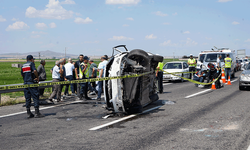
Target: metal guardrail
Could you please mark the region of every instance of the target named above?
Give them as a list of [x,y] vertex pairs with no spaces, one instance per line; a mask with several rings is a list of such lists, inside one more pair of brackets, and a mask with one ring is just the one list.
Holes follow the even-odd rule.
[[[1,94],[4,93],[8,93],[15,92],[24,91],[24,89],[20,88],[22,89],[18,88],[20,89],[12,89],[4,90],[0,90],[0,104],[1,102]],[[0,85],[0,87],[5,86],[12,86],[23,85],[23,83],[19,84],[15,84],[7,85]],[[54,85],[50,85],[46,86],[40,86],[37,88],[46,88],[51,87]],[[51,83],[52,81],[53,80],[49,81],[43,81],[39,82],[39,84],[42,83]]]

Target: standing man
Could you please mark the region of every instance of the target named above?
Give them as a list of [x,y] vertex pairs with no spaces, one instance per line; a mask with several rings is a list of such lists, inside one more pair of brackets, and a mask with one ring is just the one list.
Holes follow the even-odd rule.
[[[62,66],[63,73],[61,74],[63,75],[61,75],[59,80],[62,81],[67,81],[66,76],[65,66],[64,66],[66,62],[66,60],[67,59],[63,58],[62,59],[61,58],[59,62]],[[64,84],[61,84],[60,87],[59,96],[60,94],[60,101],[62,101],[61,97],[61,93],[64,86]],[[64,95],[63,97],[65,97]]]
[[[62,68],[62,64],[59,63],[59,61],[56,61],[55,66],[54,66],[52,74],[53,82],[58,82],[60,81],[60,77],[63,73]],[[60,89],[60,85],[56,84],[52,86],[54,87],[54,89],[50,97],[49,96],[49,100],[55,103],[60,101],[61,97],[60,93],[59,95]],[[54,99],[55,95],[57,98],[57,100]]]
[[[195,72],[196,68],[195,70],[196,63],[196,60],[194,59],[192,54],[190,54],[190,58],[188,59],[189,71],[190,72]],[[193,73],[190,73],[190,77],[194,76],[193,75]]]
[[227,56],[224,60],[225,66],[225,70],[226,80],[228,80],[228,76],[230,76],[231,70],[232,59],[228,56],[230,55],[228,53]]
[[[105,70],[107,62],[108,62],[107,59],[109,59],[105,56],[102,56],[101,59],[101,63],[99,63],[98,68],[98,70],[97,70],[99,73],[99,78],[102,78],[104,75]],[[98,81],[98,93],[97,100],[100,101],[101,101],[101,96],[103,85],[103,81]]]
[[[72,59],[70,58],[69,57],[68,62],[69,63],[65,64],[66,78],[68,81],[72,81],[73,79],[73,72],[75,68],[73,64],[72,63]],[[66,86],[64,94],[66,96],[70,95],[68,93],[69,84],[66,84]],[[75,92],[73,84],[70,84],[71,89],[72,93],[72,95],[75,95]]]
[[[46,63],[45,60],[41,60],[40,63],[40,64],[37,69],[37,70],[39,77],[39,81],[45,81],[46,79],[46,75],[45,68],[44,67]],[[40,89],[39,90],[39,96],[43,96],[44,92],[44,89],[46,88],[42,88]]]
[[157,69],[156,73],[156,77],[158,81],[158,89],[160,94],[164,93],[163,92],[163,62],[159,62],[157,68],[155,69]]
[[[35,67],[34,60],[32,55],[28,55],[27,57],[27,61],[21,68],[21,74],[23,78],[24,82],[24,84],[28,85],[29,84],[39,83],[39,77],[37,71]],[[34,117],[34,113],[33,115],[30,110],[31,102],[31,97],[33,98],[35,110],[35,116],[36,118],[45,117],[39,111],[39,98],[38,87],[29,87],[24,89],[24,93],[26,101],[27,117],[27,118],[31,118]]]
[[[92,59],[89,61],[90,66],[89,69],[89,78],[96,78],[97,76],[97,71],[94,69],[98,67],[97,66]],[[89,83],[89,86],[91,91],[90,95],[95,95],[97,93],[95,88],[96,86],[96,82],[93,82]]]
[[[79,60],[75,62],[75,75],[77,80],[79,80],[80,79],[79,74],[79,72],[81,72],[80,64],[83,62],[83,56],[84,58],[83,54],[80,54],[79,56]],[[79,83],[77,85],[77,96],[80,97],[80,87],[81,87]]]
[[[89,70],[88,66],[87,62],[88,64],[89,58],[86,56],[84,56],[83,61],[80,65],[80,69],[81,69],[79,72],[79,78],[82,79],[88,79],[89,75],[88,69]],[[87,94],[88,90],[88,82],[83,82],[85,83],[81,83],[80,95],[79,99],[82,100],[83,100],[83,95],[84,93],[85,100],[91,100],[93,99],[89,98]]]
[[221,68],[221,60],[222,56],[220,54],[219,57],[217,59],[217,68]]

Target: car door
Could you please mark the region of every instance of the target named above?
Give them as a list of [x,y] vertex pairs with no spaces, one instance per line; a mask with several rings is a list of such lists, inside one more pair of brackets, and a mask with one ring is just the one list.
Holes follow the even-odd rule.
[[[188,65],[185,61],[183,64],[183,66],[184,72],[188,72],[189,70]],[[184,73],[184,77],[187,78],[189,78],[189,73]]]

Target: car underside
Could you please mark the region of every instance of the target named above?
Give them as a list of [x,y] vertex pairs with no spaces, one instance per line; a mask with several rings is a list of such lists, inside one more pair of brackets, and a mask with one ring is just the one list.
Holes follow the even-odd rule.
[[[113,52],[112,56],[107,64],[104,75],[105,77],[122,76],[127,75],[147,73],[147,74],[142,76],[136,77],[117,79],[110,80],[104,81],[104,95],[108,111],[109,109],[116,113],[125,113],[129,114],[142,112],[142,108],[151,103],[158,100],[159,98],[157,94],[157,89],[155,77],[155,70],[159,62],[163,62],[163,57],[158,55],[151,54],[139,49],[131,50],[133,51],[128,51],[125,45],[120,45],[113,48]],[[117,49],[119,47],[123,47],[126,51],[123,52]],[[118,54],[114,55],[114,51],[118,51]]]

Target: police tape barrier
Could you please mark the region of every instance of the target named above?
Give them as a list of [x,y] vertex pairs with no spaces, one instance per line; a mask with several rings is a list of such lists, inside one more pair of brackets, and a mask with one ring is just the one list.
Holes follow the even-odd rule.
[[152,71],[148,72],[140,74],[130,74],[122,76],[105,77],[101,78],[82,79],[82,80],[65,81],[55,82],[46,83],[34,84],[15,85],[11,86],[12,85],[8,86],[4,86],[0,87],[0,90],[17,89],[23,88],[36,87],[46,86],[53,85],[67,84],[80,83],[93,82],[97,81],[101,81],[115,79],[120,79],[127,78],[138,77],[146,75],[150,73],[152,73]]
[[[178,77],[193,83],[198,84],[205,85],[209,85],[217,81],[220,77],[222,73],[220,73],[218,77],[215,79],[214,80],[214,81],[207,83],[199,82],[194,80],[179,76],[180,75],[175,75],[181,73],[179,72],[175,73],[177,72],[171,73],[164,71],[165,74],[170,74]],[[194,73],[192,72],[180,72],[183,73]]]

